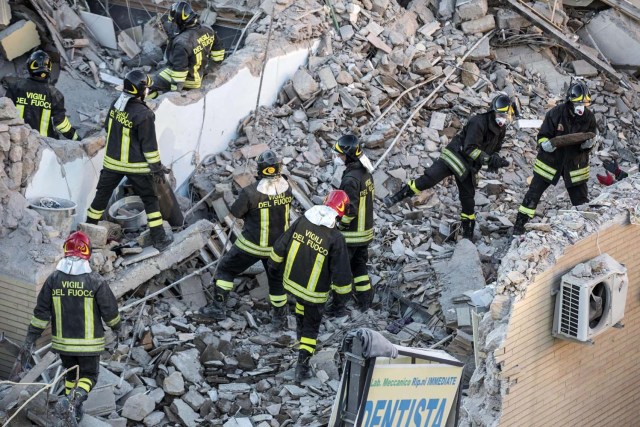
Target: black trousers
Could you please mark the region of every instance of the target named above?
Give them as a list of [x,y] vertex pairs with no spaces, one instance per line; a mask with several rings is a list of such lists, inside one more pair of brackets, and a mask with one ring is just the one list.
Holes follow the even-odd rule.
[[[524,198],[519,211],[532,217],[539,202],[543,194],[551,184],[538,175],[534,173],[532,181]],[[577,206],[589,202],[587,180],[576,186],[567,187],[567,183],[565,181],[565,186],[569,195],[572,205]]]
[[77,387],[81,388],[88,392],[94,387],[97,382],[99,371],[100,355],[90,356],[80,356],[60,355],[62,365],[65,370],[77,365],[79,368],[79,373],[74,369],[68,372],[65,376],[65,394],[69,394],[74,387],[76,387],[76,378],[78,378]]
[[147,217],[148,225],[152,232],[155,227],[161,227],[157,230],[162,230],[162,216],[159,210],[159,202],[154,190],[152,174],[126,174],[105,169],[102,169],[97,186],[96,195],[89,208],[87,214],[87,222],[96,223],[101,219],[107,206],[112,193],[125,175],[131,184],[135,194],[139,196],[142,200]]
[[262,261],[265,269],[267,272],[267,258],[261,258],[247,253],[233,245],[229,251],[225,254],[218,265],[216,275],[214,279],[216,291],[221,290],[225,292],[230,292],[233,288],[233,281],[235,277],[250,267],[258,261]]
[[312,355],[315,351],[317,344],[317,340],[324,310],[324,304],[313,304],[299,301],[296,302],[295,311],[297,331],[297,337],[300,342],[299,348],[300,352],[305,351]]
[[437,159],[430,167],[426,169],[423,175],[415,180],[416,188],[422,191],[433,187],[449,176],[454,175],[459,193],[459,199],[461,203],[462,213],[467,217],[473,216],[475,208],[475,199],[474,173],[471,171],[463,181],[459,180],[457,176],[455,176],[451,170],[442,159]]
[[369,291],[371,288],[371,284],[367,269],[368,255],[368,245],[364,246],[348,246],[348,254],[349,252],[351,270],[353,277],[353,289],[355,293]]

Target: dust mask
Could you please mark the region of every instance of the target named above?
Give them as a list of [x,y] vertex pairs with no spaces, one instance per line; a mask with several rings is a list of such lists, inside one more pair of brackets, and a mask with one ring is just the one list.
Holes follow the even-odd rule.
[[583,105],[574,105],[574,111],[576,115],[581,116],[583,115],[585,110],[585,106]]
[[507,124],[508,120],[506,117],[496,117],[495,120],[498,126],[501,127],[505,126]]

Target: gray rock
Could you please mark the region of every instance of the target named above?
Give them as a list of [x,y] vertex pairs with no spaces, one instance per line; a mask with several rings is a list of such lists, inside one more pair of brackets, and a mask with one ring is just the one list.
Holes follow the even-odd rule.
[[126,401],[122,411],[122,416],[133,421],[141,421],[155,409],[156,404],[153,398],[145,394],[138,394],[131,397]]
[[205,398],[192,387],[182,398],[184,402],[188,404],[196,411],[198,411],[200,407],[204,404]]
[[195,412],[193,410],[190,406],[180,399],[176,399],[172,402],[171,407],[172,411],[175,413],[182,422],[182,425],[189,427],[196,427],[198,424],[199,415]]
[[340,27],[340,34],[343,41],[346,41],[350,39],[354,36],[355,32],[352,26],[350,25],[347,25]]
[[481,18],[469,21],[464,22],[461,24],[461,28],[464,33],[468,34],[483,33],[491,30],[495,28],[495,20],[493,15],[487,15]]
[[146,417],[144,418],[143,422],[145,426],[150,427],[154,427],[160,425],[165,417],[165,416],[164,412],[160,411],[154,411]]
[[328,90],[335,88],[338,84],[336,80],[330,67],[326,66],[318,70],[318,76],[321,81],[321,86]]
[[305,101],[311,98],[314,93],[319,90],[319,85],[309,73],[306,69],[300,68],[293,76],[292,82],[294,89],[300,98],[301,100]]
[[336,360],[337,354],[336,348],[329,348],[323,349],[317,352],[311,357],[310,362],[311,366],[317,371],[322,370],[328,375],[330,379],[336,379],[336,380],[340,378],[337,364]]
[[162,324],[151,324],[151,331],[154,337],[161,338],[165,338],[174,337],[176,333],[175,327]]
[[184,378],[181,372],[177,371],[171,374],[164,379],[163,384],[163,389],[166,393],[171,395],[178,396],[184,394],[185,390]]
[[487,0],[457,0],[456,5],[458,14],[462,20],[466,20],[465,21],[477,19],[482,17],[487,14],[488,8],[488,4]]
[[197,349],[191,349],[176,354],[170,357],[171,364],[179,370],[187,381],[198,384],[202,382],[203,380],[201,373],[202,367],[199,360],[199,353]]

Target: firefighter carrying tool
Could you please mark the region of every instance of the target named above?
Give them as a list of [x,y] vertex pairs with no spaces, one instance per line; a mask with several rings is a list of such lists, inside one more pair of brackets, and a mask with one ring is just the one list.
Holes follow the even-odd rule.
[[336,223],[345,213],[350,200],[343,190],[334,190],[324,199],[324,205],[314,206],[307,211],[274,243],[268,264],[270,302],[276,307],[285,305],[287,300],[286,291],[296,298],[295,312],[299,345],[298,362],[295,373],[296,381],[300,382],[311,377],[309,361],[315,350],[324,307],[330,292],[334,292],[334,298],[345,298],[350,294],[352,277],[345,238],[336,228]]
[[553,137],[583,132],[597,132],[595,116],[587,107],[591,100],[590,92],[587,85],[583,81],[572,83],[567,92],[565,102],[548,111],[538,134],[538,154],[534,164],[534,175],[528,190],[519,209],[513,231],[514,236],[524,234],[526,222],[534,216],[537,205],[544,192],[551,184],[556,185],[562,176],[573,207],[588,202],[589,154],[596,142],[597,138],[590,139],[578,145],[572,145],[559,148],[554,147],[551,141]]
[[514,114],[517,118],[520,113],[520,104],[517,98],[511,98],[501,93],[492,99],[490,111],[471,117],[461,132],[457,134],[442,152],[440,157],[430,167],[425,170],[424,175],[414,180],[410,180],[398,193],[384,199],[385,204],[389,207],[402,200],[434,186],[450,175],[454,175],[459,192],[459,198],[462,206],[461,219],[463,238],[472,239],[475,226],[475,182],[475,176],[482,166],[486,165],[490,171],[496,171],[500,168],[508,166],[509,162],[497,154],[501,149],[506,133],[506,129]]
[[[234,277],[261,260],[265,268],[274,243],[289,227],[289,214],[293,198],[291,189],[288,182],[281,174],[282,165],[276,154],[268,149],[258,157],[258,181],[242,189],[237,199],[230,208],[230,212],[237,218],[244,219],[243,231],[229,251],[219,263],[213,280],[214,290],[214,300],[212,304],[200,309],[201,316],[222,320],[226,319],[226,303],[229,293],[233,288]],[[286,304],[277,304],[274,315],[274,325],[281,326],[286,316]]]
[[[373,216],[374,188],[373,178],[370,171],[374,168],[363,151],[362,146],[355,135],[343,135],[332,148],[335,152],[334,162],[337,166],[346,165],[339,189],[345,191],[349,198],[350,202],[345,213],[337,225],[345,238],[349,254],[351,271],[353,275],[354,294],[359,310],[364,311],[370,307],[374,295],[367,269],[368,255],[368,247],[374,236],[374,220]],[[329,316],[342,316],[346,314],[346,308],[340,304],[344,299],[337,299],[329,304],[325,313]]]
[[71,140],[78,140],[79,136],[66,115],[63,95],[56,87],[49,83],[52,65],[48,54],[43,51],[39,50],[31,54],[26,64],[30,77],[26,79],[11,77],[3,77],[3,84],[7,91],[6,96],[12,100],[16,107],[20,116],[32,129],[36,130],[43,136],[58,139],[58,133]]
[[159,92],[174,91],[184,89],[196,89],[201,87],[204,70],[210,58],[215,63],[220,63],[224,60],[225,50],[221,41],[213,29],[198,22],[198,17],[187,1],[180,1],[173,4],[169,13],[169,20],[175,24],[178,29],[179,33],[169,41],[166,53],[167,65],[153,77],[153,85],[150,91],[150,98],[155,98]]
[[105,124],[107,135],[103,166],[97,186],[96,195],[87,213],[87,223],[97,224],[101,219],[113,191],[125,175],[133,187],[134,192],[142,199],[147,217],[147,221],[154,247],[161,251],[167,248],[173,240],[171,236],[167,235],[163,227],[163,219],[159,209],[159,201],[154,189],[154,182],[161,183],[165,180],[164,169],[161,163],[155,132],[155,115],[144,102],[151,81],[149,76],[140,70],[132,70],[125,76],[122,93],[111,106]]
[[82,405],[98,378],[100,355],[105,349],[105,333],[102,322],[118,333],[122,327],[116,299],[108,285],[96,274],[92,272],[89,262],[91,251],[90,239],[83,232],[73,232],[64,243],[64,257],[57,265],[56,270],[46,280],[38,296],[35,309],[21,353],[29,355],[36,340],[51,321],[51,331],[52,351],[59,353],[64,368],[68,369],[77,365],[79,369],[79,374],[74,370],[69,371],[65,378],[65,397],[58,401],[56,409],[61,414],[73,413],[78,423],[83,415]]

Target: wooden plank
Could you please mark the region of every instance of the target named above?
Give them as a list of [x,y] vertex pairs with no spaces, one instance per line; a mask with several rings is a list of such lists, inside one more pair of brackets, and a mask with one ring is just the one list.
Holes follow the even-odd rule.
[[[53,363],[57,355],[49,351],[23,378],[19,383],[32,383]],[[13,402],[17,402],[20,392],[23,387],[18,386],[14,386],[11,390],[0,402],[0,409],[5,410],[11,409]]]
[[518,13],[558,41],[574,55],[585,60],[595,67],[604,72],[615,82],[621,82],[622,78],[620,74],[613,69],[608,63],[598,58],[588,54],[588,50],[581,44],[570,39],[561,31],[545,19],[542,19],[534,13],[527,7],[518,0],[506,0],[514,9]]

